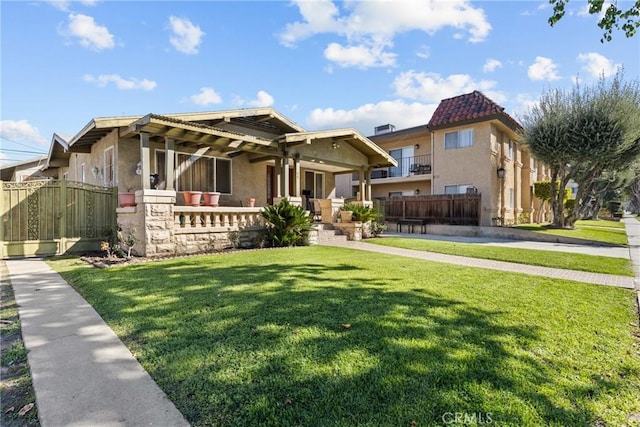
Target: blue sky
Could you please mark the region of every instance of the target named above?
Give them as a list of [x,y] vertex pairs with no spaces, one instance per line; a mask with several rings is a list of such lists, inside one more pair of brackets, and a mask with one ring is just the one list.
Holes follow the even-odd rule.
[[640,75],[640,36],[630,39],[617,31],[612,42],[601,44],[597,18],[586,13],[586,1],[571,0],[567,15],[552,29],[546,22],[552,11],[547,2],[438,0],[434,1],[192,1],[26,1],[1,1],[1,60],[0,161],[22,160],[47,152],[53,132],[69,139],[94,117],[173,113],[271,106],[308,130],[353,127],[370,136],[375,125],[391,123],[399,129],[427,123],[440,100],[479,89],[518,118],[546,89],[571,87],[577,75],[585,83],[594,82],[600,74],[610,75],[623,66],[628,80]]

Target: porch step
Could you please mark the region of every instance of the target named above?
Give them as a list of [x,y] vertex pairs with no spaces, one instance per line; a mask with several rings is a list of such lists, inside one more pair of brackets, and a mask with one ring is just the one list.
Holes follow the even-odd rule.
[[323,243],[333,242],[340,241],[347,241],[347,236],[343,234],[341,230],[336,230],[329,224],[322,223],[320,224],[314,224],[318,231],[318,243],[322,244]]

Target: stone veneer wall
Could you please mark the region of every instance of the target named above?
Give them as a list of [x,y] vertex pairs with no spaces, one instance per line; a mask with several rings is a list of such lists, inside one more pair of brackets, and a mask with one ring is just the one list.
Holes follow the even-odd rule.
[[264,225],[259,214],[259,208],[221,208],[176,206],[176,192],[168,190],[153,190],[148,189],[136,191],[136,206],[117,208],[118,221],[125,234],[134,229],[139,240],[132,252],[138,256],[156,257],[203,253],[233,248],[247,248],[258,247],[263,244]]

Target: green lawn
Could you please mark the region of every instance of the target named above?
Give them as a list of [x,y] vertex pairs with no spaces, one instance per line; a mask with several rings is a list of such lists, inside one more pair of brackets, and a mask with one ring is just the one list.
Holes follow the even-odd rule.
[[628,276],[634,277],[634,273],[629,259],[596,256],[573,253],[501,247],[494,246],[423,239],[392,237],[386,237],[367,240],[368,243],[424,251],[486,259],[549,267]]
[[382,426],[441,425],[455,412],[492,420],[493,425],[524,426],[622,425],[640,410],[640,359],[637,354],[640,338],[631,290],[463,267],[330,247],[313,247],[192,257],[104,270],[93,269],[71,259],[51,262],[100,313],[194,426],[217,425],[240,426],[268,425],[279,426]]
[[562,229],[550,228],[546,225],[534,224],[518,225],[514,227],[517,228],[537,232],[554,235],[572,237],[590,240],[617,245],[627,245],[628,243],[624,223],[611,221],[599,220],[594,221],[586,220],[581,220],[576,222],[575,229]]

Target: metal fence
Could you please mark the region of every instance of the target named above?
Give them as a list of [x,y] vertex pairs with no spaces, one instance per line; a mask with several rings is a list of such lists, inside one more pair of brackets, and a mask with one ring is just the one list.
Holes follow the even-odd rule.
[[48,255],[64,253],[68,251],[80,251],[98,249],[105,228],[113,228],[116,223],[117,189],[94,186],[72,181],[50,181],[0,182],[0,211],[2,215],[2,225],[0,229],[0,253],[1,257],[18,256]]
[[399,219],[421,219],[430,224],[473,225],[479,225],[481,209],[481,193],[468,194],[436,195],[394,197],[380,200],[380,211],[384,213],[385,220],[392,222]]

